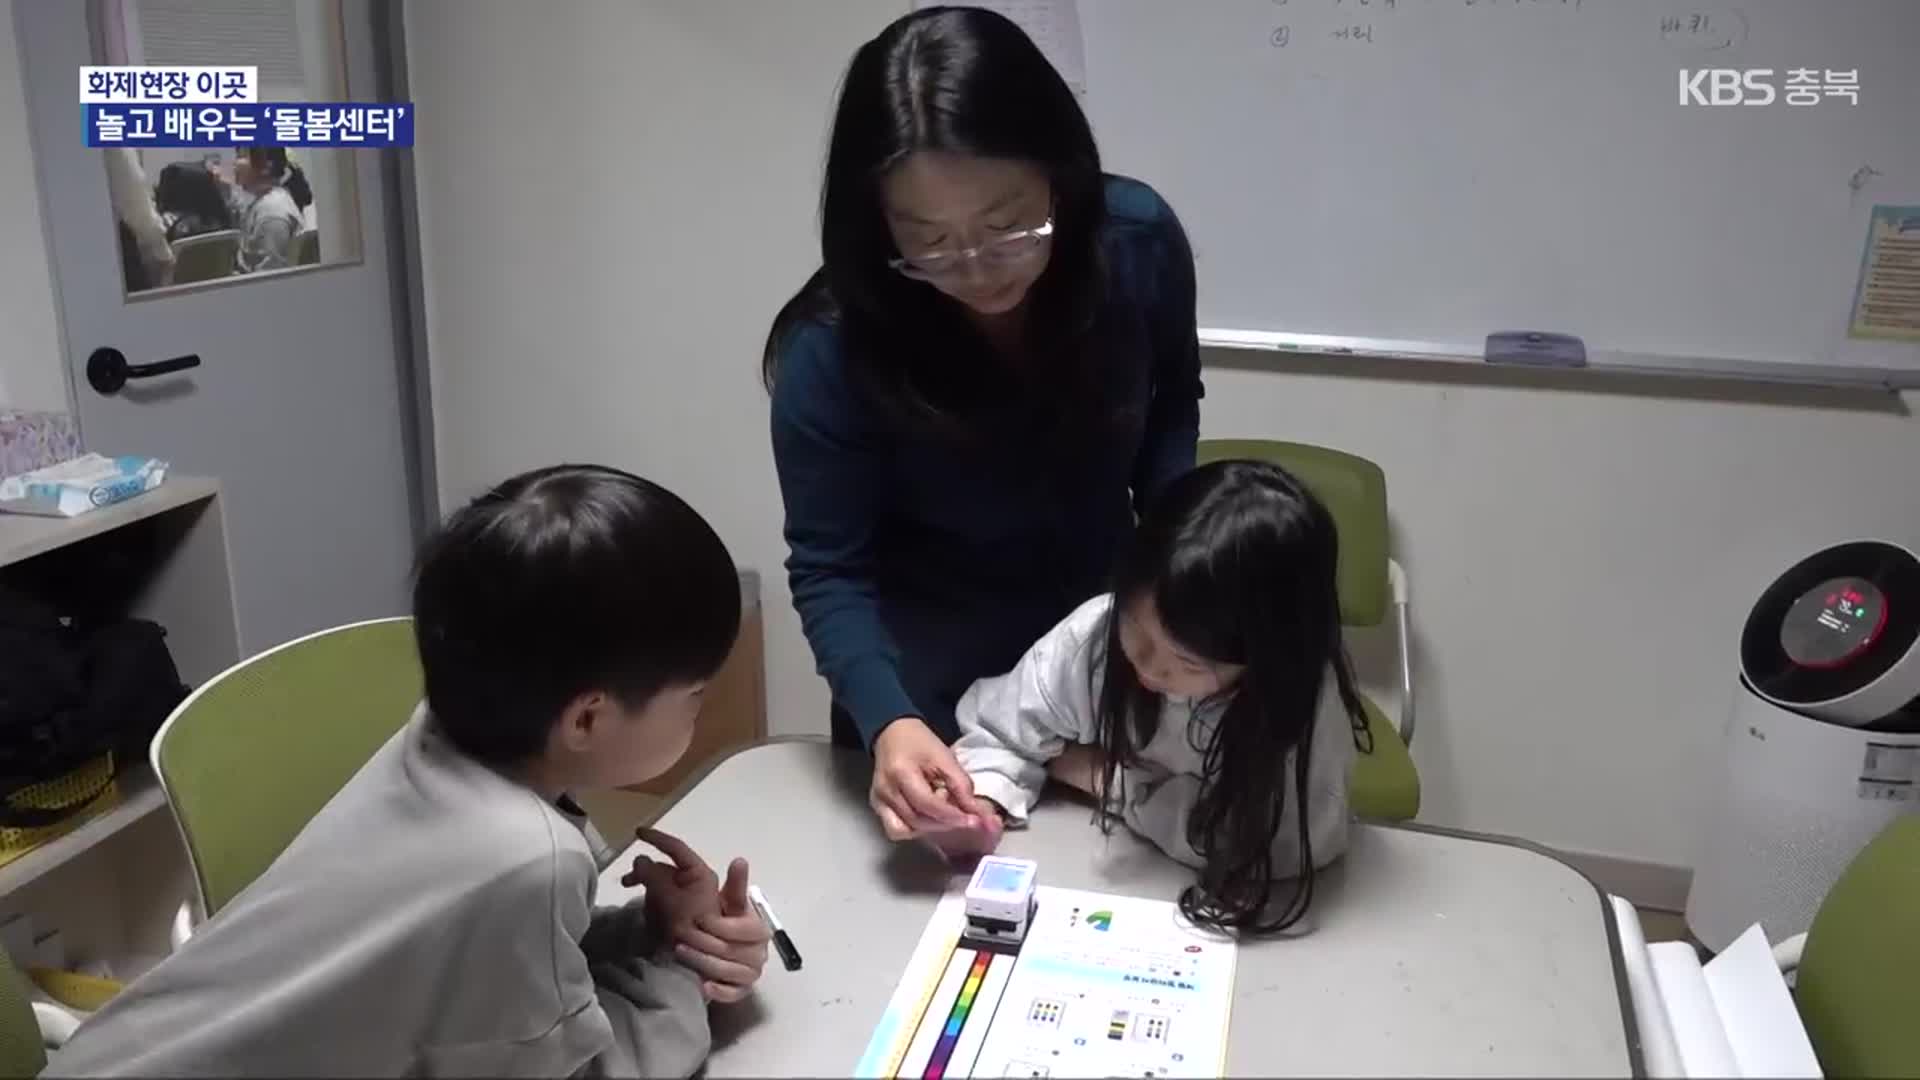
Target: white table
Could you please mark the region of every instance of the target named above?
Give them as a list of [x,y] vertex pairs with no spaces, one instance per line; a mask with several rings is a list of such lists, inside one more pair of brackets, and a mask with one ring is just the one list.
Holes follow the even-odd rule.
[[[1592,882],[1560,861],[1522,843],[1421,828],[1357,826],[1348,855],[1318,880],[1311,933],[1241,945],[1227,1066],[1235,1075],[1641,1075],[1642,1067],[1610,906]],[[885,842],[866,807],[869,759],[813,739],[766,743],[725,758],[691,786],[660,822],[719,868],[734,855],[746,857],[804,957],[803,971],[788,974],[772,959],[753,1001],[716,1009],[711,1076],[848,1075],[856,1063],[951,872],[930,850]],[[1008,834],[1002,852],[1038,860],[1046,884],[1173,900],[1191,873],[1123,832],[1103,838],[1085,806],[1049,798],[1035,812],[1030,829]],[[624,901],[620,863],[600,880],[600,903]]]

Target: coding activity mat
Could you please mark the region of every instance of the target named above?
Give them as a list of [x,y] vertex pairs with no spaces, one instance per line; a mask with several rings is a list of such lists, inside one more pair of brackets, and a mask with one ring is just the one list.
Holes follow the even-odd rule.
[[1020,948],[977,948],[962,939],[964,901],[958,889],[941,899],[856,1069],[856,1076],[893,1078],[1094,1076],[1215,1077],[1224,1069],[1237,946],[1228,938],[1191,927],[1172,903],[1041,886],[1031,927]]

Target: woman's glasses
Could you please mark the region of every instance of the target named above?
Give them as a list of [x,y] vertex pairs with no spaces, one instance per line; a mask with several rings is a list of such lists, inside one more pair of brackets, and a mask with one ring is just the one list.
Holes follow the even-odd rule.
[[1050,215],[1045,221],[1036,227],[1004,234],[976,247],[927,253],[889,259],[888,265],[908,278],[924,281],[945,280],[963,272],[968,264],[977,259],[990,268],[1010,267],[1026,262],[1038,253],[1054,232],[1055,224],[1054,217]]

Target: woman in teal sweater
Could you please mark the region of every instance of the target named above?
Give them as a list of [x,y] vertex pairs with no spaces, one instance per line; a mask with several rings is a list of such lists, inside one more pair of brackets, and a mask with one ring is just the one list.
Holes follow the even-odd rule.
[[856,52],[845,79],[832,131],[822,202],[822,266],[777,315],[764,357],[795,607],[833,697],[834,739],[874,753],[873,807],[894,839],[931,825],[965,825],[979,807],[948,745],[957,735],[953,707],[972,680],[1009,671],[1030,643],[1100,590],[1137,507],[1194,463],[1200,395],[1193,255],[1173,210],[1145,183],[1103,173],[1091,129],[1073,93],[1021,29],[979,8],[932,8],[901,18]]

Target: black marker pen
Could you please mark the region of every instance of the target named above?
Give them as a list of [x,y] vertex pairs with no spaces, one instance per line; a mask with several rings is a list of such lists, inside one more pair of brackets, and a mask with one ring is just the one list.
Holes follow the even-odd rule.
[[802,958],[783,925],[775,914],[764,892],[756,884],[749,886],[749,900],[772,932],[773,943],[785,969],[790,972],[801,970]]

